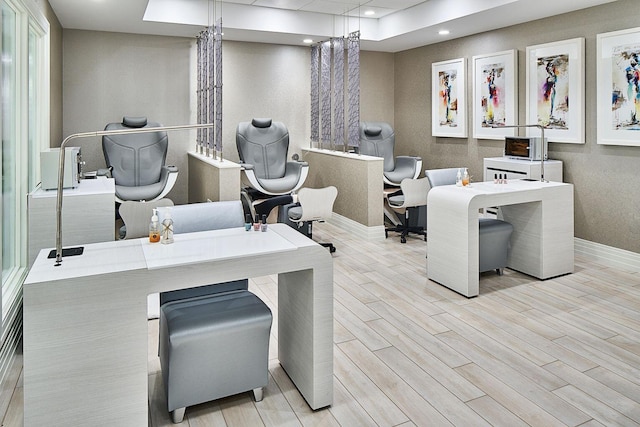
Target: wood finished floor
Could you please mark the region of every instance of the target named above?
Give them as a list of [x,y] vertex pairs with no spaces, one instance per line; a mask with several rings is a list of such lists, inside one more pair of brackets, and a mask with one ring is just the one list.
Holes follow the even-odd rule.
[[[314,230],[316,240],[330,240],[338,246],[334,258],[334,405],[313,413],[277,362],[277,317],[272,328],[270,378],[263,402],[255,403],[248,393],[188,408],[183,425],[193,427],[216,426],[507,426],[621,426],[640,425],[640,274],[624,272],[577,259],[575,273],[543,282],[509,270],[501,277],[489,273],[481,276],[479,297],[468,299],[426,279],[425,268],[426,243],[415,237],[403,245],[395,235],[383,242],[368,242],[329,224],[318,224]],[[166,411],[157,356],[157,321],[149,321],[149,364],[150,426],[172,426]],[[13,374],[15,389],[2,391],[12,399],[0,409],[5,409],[3,426],[22,426],[22,398],[21,357]],[[252,280],[250,288],[277,313],[277,278],[269,276]]]

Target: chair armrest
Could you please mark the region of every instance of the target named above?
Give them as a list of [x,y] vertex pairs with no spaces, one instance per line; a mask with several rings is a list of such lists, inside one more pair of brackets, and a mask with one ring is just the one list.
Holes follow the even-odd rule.
[[308,175],[309,166],[308,162],[302,161],[291,161],[286,163],[286,169],[285,175],[296,174],[300,177],[296,186],[292,190],[294,193],[301,188],[305,181]]
[[252,164],[244,163],[240,163],[241,168],[244,170],[254,170],[254,165]]
[[164,187],[162,191],[154,200],[158,200],[164,198],[171,190],[176,183],[178,174],[178,170],[177,166],[169,165],[170,166],[164,165],[166,166],[162,166],[161,171],[160,181],[165,183]]
[[405,169],[413,171],[413,177],[414,179],[418,177],[422,168],[422,161],[421,157],[417,156],[396,156],[396,165],[395,170],[400,170]]
[[111,167],[107,168],[101,168],[97,170],[96,175],[99,176],[104,176],[111,177]]

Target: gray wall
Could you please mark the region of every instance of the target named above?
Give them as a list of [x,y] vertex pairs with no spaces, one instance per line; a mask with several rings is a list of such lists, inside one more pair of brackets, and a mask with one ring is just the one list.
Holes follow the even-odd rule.
[[[640,253],[640,191],[635,183],[640,169],[640,147],[603,146],[596,144],[596,34],[638,26],[637,0],[621,0],[605,5],[460,39],[401,52],[395,55],[395,124],[398,154],[414,153],[423,156],[425,169],[466,165],[477,180],[482,180],[482,158],[502,155],[502,145],[500,141],[489,140],[437,138],[431,136],[431,63],[461,57],[468,59],[467,75],[472,76],[471,56],[518,48],[519,60],[519,123],[526,123],[525,84],[526,61],[525,56],[526,46],[581,37],[585,38],[585,64],[586,144],[549,144],[550,157],[564,162],[564,180],[575,185],[575,237],[619,248]],[[472,95],[472,80],[468,79],[468,96]]]

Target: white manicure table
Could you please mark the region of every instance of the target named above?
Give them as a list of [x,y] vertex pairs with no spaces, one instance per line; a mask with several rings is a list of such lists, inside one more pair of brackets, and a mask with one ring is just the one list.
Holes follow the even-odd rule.
[[495,184],[489,181],[473,183],[470,187],[442,186],[434,187],[428,192],[427,211],[428,242],[427,247],[427,277],[469,298],[479,294],[478,213],[480,209],[488,207],[499,207],[498,217],[514,225],[508,259],[508,267],[540,279],[545,279],[573,272],[574,266],[574,218],[573,185],[564,183],[520,180],[512,180],[505,184]]
[[79,425],[146,426],[148,410],[148,357],[147,294],[278,273],[278,360],[313,410],[333,404],[333,261],[327,250],[285,224],[270,224],[267,232],[247,232],[243,229],[229,229],[177,235],[172,245],[149,244],[147,239],[117,241],[84,245],[84,255],[64,257],[61,266],[54,266],[54,259],[46,259],[49,249],[40,252],[24,284],[24,426]]

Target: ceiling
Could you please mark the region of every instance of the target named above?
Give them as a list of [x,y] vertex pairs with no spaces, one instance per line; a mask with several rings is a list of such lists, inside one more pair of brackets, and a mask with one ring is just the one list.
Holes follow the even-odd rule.
[[[98,0],[48,0],[64,28],[116,32],[193,37],[204,27],[222,17],[224,40],[231,40],[296,45],[303,45],[303,39],[311,39],[315,42],[346,35],[354,31],[360,31],[361,49],[368,50],[394,52],[439,42],[611,2],[615,0],[340,0]],[[440,35],[439,30],[449,30],[449,35]],[[373,11],[375,15],[364,15],[368,11]]]

